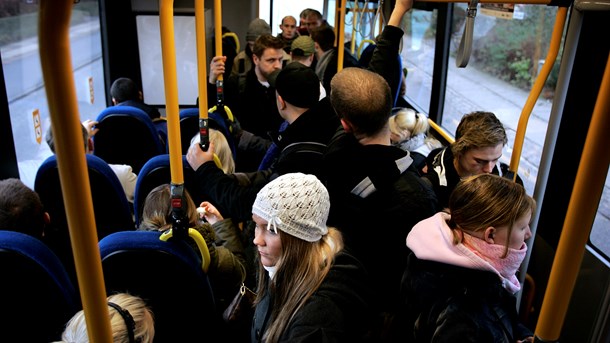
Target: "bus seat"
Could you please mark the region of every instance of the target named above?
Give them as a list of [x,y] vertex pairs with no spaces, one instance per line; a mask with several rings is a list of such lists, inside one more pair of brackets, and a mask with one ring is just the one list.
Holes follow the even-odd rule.
[[9,231],[0,231],[0,271],[2,278],[0,285],[0,291],[4,296],[2,303],[3,311],[0,322],[0,342],[50,342],[59,340],[65,325],[68,321],[80,308],[78,296],[72,282],[58,257],[41,240],[22,233]]
[[126,292],[139,296],[146,300],[154,313],[155,321],[155,342],[214,342],[221,323],[220,316],[215,309],[214,297],[208,278],[201,265],[201,259],[190,245],[176,237],[170,238],[167,242],[159,240],[160,232],[147,231],[116,232],[101,240],[99,244],[105,283],[107,293]]
[[[195,135],[199,133],[199,108],[188,108],[180,111],[180,126],[182,149],[182,153],[185,154],[190,146],[190,141]],[[226,138],[233,153],[234,158],[236,154],[236,149],[233,137],[230,133],[225,119],[217,112],[208,113],[209,123],[209,127],[217,130],[223,133]]]
[[[134,215],[136,227],[139,227],[143,211],[144,202],[149,193],[156,187],[163,184],[167,184],[171,183],[170,157],[168,153],[151,158],[142,168],[136,181],[134,196]],[[184,154],[182,159],[184,184],[186,188],[197,206],[204,200],[201,196],[200,192],[195,192],[194,187],[195,173],[187,162],[186,157]]]
[[[87,154],[86,158],[98,240],[113,232],[125,230],[136,230],[131,209],[119,180],[116,175],[106,162],[94,155]],[[50,214],[51,223],[45,230],[45,241],[61,259],[75,283],[75,268],[72,253],[65,207],[62,193],[56,156],[52,155],[44,161],[38,170],[35,179],[34,189],[39,195],[46,211]]]
[[166,149],[162,141],[154,124],[150,118],[143,110],[129,106],[112,106],[103,110],[98,116],[96,120],[98,123],[96,126],[99,130],[93,138],[94,142],[94,154],[110,164],[125,164],[131,166],[135,174],[138,174],[142,166],[152,157],[157,155],[166,153]]

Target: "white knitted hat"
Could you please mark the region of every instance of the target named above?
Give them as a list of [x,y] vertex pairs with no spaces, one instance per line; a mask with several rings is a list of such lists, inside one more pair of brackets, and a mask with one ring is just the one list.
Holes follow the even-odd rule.
[[301,173],[291,173],[280,176],[263,187],[258,193],[251,212],[268,221],[267,229],[276,231],[279,229],[291,235],[309,242],[315,242],[328,232],[326,224],[330,207],[329,195],[327,190],[321,182],[314,176]]

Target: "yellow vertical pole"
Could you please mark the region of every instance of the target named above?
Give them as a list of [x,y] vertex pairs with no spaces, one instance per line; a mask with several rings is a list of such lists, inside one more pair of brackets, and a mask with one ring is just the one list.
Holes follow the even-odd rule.
[[184,184],[183,177],[182,156],[179,123],[179,109],[177,85],[176,65],[174,33],[173,10],[173,0],[160,0],[160,17],[161,39],[164,80],[164,84],[166,103],[166,108],[170,162],[171,183],[175,185],[180,185]]
[[41,64],[55,140],[57,161],[59,168],[60,181],[66,210],[79,287],[90,341],[112,343],[112,336],[100,255],[84,147],[79,113],[73,76],[69,35],[72,0],[41,0],[39,19],[39,43]]
[[559,7],[557,13],[548,53],[541,71],[534,84],[527,99],[519,119],[517,130],[510,163],[510,170],[514,172],[513,181],[515,181],[522,151],[528,121],[534,106],[541,93],[545,83],[551,71],[557,57],[567,14],[567,7]]
[[[222,45],[222,7],[221,0],[214,0],[214,13],[215,35],[215,44],[216,56],[223,56]],[[218,80],[221,81],[223,80],[223,74],[218,75]],[[224,72],[230,72],[229,70]]]
[[207,69],[206,44],[205,21],[204,0],[196,0],[195,5],[197,50],[198,82],[199,110],[200,118],[208,118],[207,84]]
[[573,192],[568,207],[565,220],[548,283],[535,333],[536,337],[545,342],[557,341],[560,335],[571,296],[581,264],[585,248],[597,210],[592,204],[599,202],[603,189],[610,160],[607,148],[610,144],[610,84],[610,55],[609,55],[590,125],[576,177]]
[[205,22],[204,0],[196,0],[195,3],[196,25],[197,56],[199,107],[199,127],[200,147],[206,151],[209,147],[209,126],[208,119],[207,80],[206,45]]
[[337,48],[338,55],[337,66],[337,72],[339,72],[343,69],[344,51],[344,44],[345,36],[344,38],[345,24],[345,0],[337,0],[337,6],[339,6],[339,15],[338,22],[339,24],[337,28],[338,41]]

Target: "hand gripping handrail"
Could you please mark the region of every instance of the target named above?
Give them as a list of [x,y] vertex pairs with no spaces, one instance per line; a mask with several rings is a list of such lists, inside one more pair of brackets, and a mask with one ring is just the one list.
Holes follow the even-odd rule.
[[109,343],[113,341],[106,300],[106,293],[99,250],[97,233],[82,134],[73,73],[69,36],[71,11],[74,0],[40,0],[38,36],[41,65],[51,120],[53,126],[59,174],[61,183],[78,281],[90,341]]

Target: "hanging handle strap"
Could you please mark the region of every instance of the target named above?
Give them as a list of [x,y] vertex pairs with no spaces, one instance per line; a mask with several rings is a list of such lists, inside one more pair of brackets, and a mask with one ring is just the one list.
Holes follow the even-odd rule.
[[456,66],[459,68],[464,68],[468,63],[471,54],[474,25],[474,21],[476,16],[477,10],[478,0],[471,0],[468,7],[465,26],[464,31],[459,47],[456,58]]

